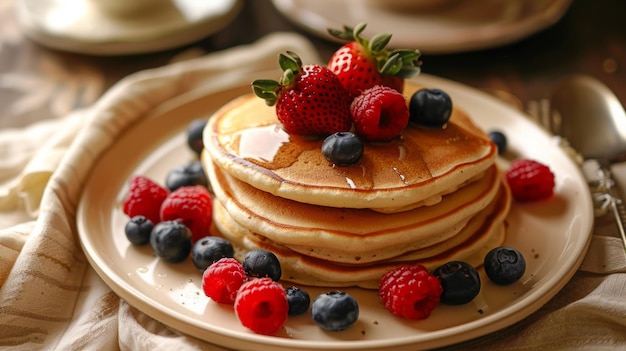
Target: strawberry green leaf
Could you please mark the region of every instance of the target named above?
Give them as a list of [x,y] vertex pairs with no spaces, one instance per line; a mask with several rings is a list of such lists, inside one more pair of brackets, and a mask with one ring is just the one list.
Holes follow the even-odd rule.
[[360,35],[365,29],[367,25],[366,23],[360,23],[356,25],[353,31],[353,35],[355,39],[359,37]]
[[410,78],[420,73],[420,64],[418,60],[420,54],[418,50],[399,49],[391,52],[388,60],[381,65],[379,62],[379,72],[384,74],[393,75],[403,78]]
[[384,62],[383,66],[379,68],[379,72],[385,74],[391,75],[395,75],[401,70],[403,66],[403,62],[402,59],[398,53],[397,53],[393,55],[385,62]]
[[339,29],[335,29],[329,28],[327,29],[329,34],[334,37],[347,41],[355,40],[354,39],[354,32],[353,28],[344,25],[343,30]]
[[291,85],[295,80],[295,72],[291,69],[286,69],[283,74],[280,81],[280,85],[284,87],[287,87]]
[[299,71],[300,65],[298,64],[299,58],[296,54],[295,58],[289,54],[291,53],[287,51],[287,55],[283,53],[279,54],[279,65],[283,71],[285,71],[290,70],[295,72]]
[[275,104],[279,92],[281,87],[279,83],[273,80],[260,79],[253,81],[252,86],[253,92],[259,97],[265,100],[267,105],[271,106]]
[[333,29],[327,29],[330,34],[337,38],[349,41],[354,41],[360,44],[363,48],[371,57],[381,74],[394,75],[403,78],[410,78],[420,73],[420,62],[418,61],[420,54],[419,50],[403,49],[397,49],[392,51],[386,48],[391,39],[392,35],[387,33],[376,34],[371,40],[369,40],[361,36],[367,25],[366,23],[360,23],[353,28],[344,25],[343,30]]
[[277,88],[279,87],[279,83],[278,82],[274,80],[264,79],[259,79],[254,81],[253,81],[252,85],[254,86],[252,87],[258,88],[264,91],[272,92],[276,92]]
[[417,75],[421,72],[421,68],[418,66],[407,66],[405,65],[395,75],[401,78],[409,78],[413,77]]
[[384,50],[388,44],[392,36],[391,34],[385,33],[381,33],[376,35],[370,40],[369,47],[370,52],[375,53],[376,53],[380,52]]
[[391,52],[390,56],[397,54],[399,54],[404,64],[416,64],[417,60],[418,59],[420,55],[419,51],[415,50],[405,49],[398,49]]
[[328,33],[334,37],[346,41],[355,41],[362,45],[366,49],[369,45],[369,41],[360,35],[365,29],[367,25],[366,23],[359,23],[356,27],[352,28],[348,26],[344,26],[343,30],[335,29],[330,29],[332,28],[327,29]]
[[301,58],[295,52],[287,50],[286,53],[295,61],[299,68],[300,67],[301,67],[303,63],[302,62]]

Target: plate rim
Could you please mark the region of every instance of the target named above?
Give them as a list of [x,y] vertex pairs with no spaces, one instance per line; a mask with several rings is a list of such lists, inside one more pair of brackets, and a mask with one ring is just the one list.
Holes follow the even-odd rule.
[[[266,346],[272,346],[289,348],[294,347],[306,349],[374,349],[393,346],[427,347],[445,346],[465,341],[497,331],[518,321],[537,311],[540,307],[554,297],[576,272],[583,260],[591,241],[593,222],[592,214],[590,211],[586,243],[581,249],[575,260],[570,260],[566,272],[557,283],[550,286],[544,284],[530,295],[536,298],[531,301],[533,306],[530,310],[523,306],[516,307],[519,303],[505,309],[512,312],[505,318],[496,318],[497,313],[478,320],[429,333],[431,337],[416,344],[415,337],[398,338],[393,341],[387,339],[381,340],[371,340],[328,342],[322,341],[313,346],[310,341],[272,337],[266,337],[253,334],[242,335],[239,331],[221,330],[212,330],[213,334],[224,333],[220,335],[230,340],[236,338],[244,346],[252,348],[257,345],[259,341],[267,341]],[[85,222],[80,219],[85,217],[88,204],[85,194],[93,180],[94,175],[90,174],[85,184],[84,190],[81,194],[76,216],[78,234],[81,246],[92,267],[98,274],[116,294],[134,289],[123,282],[120,287],[118,282],[114,281],[109,275],[108,268],[101,257],[93,252],[94,248],[90,246],[91,241],[86,233],[88,229]],[[149,312],[136,306],[143,303],[140,297],[133,296],[129,299],[126,295],[124,298],[136,302],[131,304],[148,315],[179,331],[202,339],[200,332],[207,332],[194,319],[174,311],[179,320],[175,323],[163,322],[164,316],[168,317],[166,313],[148,305]],[[463,84],[425,74],[422,74],[415,80],[427,85],[439,85],[453,88],[453,98],[456,90],[471,95],[480,99],[484,99],[505,109],[514,109],[486,93]],[[451,331],[457,336],[461,333],[465,333],[463,338],[454,338],[454,343],[440,343],[437,335]],[[194,101],[200,101],[220,92],[210,94],[197,97]],[[235,91],[243,90],[243,85],[229,89]],[[175,134],[173,130],[170,136],[164,139],[171,141]],[[209,342],[217,342],[221,345],[226,345],[215,339],[209,340],[204,339]],[[591,196],[587,194],[588,206],[591,206]],[[97,161],[91,169],[96,169],[101,161]],[[194,102],[184,101],[180,106]],[[506,319],[505,325],[496,325]],[[189,327],[195,330],[180,330]],[[568,159],[573,166],[573,161]],[[478,323],[478,327],[472,326]],[[133,169],[139,165],[135,164]]]

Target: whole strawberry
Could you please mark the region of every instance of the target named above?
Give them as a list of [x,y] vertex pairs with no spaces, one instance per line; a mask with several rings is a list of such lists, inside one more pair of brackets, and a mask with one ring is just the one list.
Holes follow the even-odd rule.
[[284,73],[279,81],[261,79],[253,82],[253,90],[256,95],[264,99],[269,106],[275,105],[277,118],[283,125],[285,130],[291,134],[325,136],[336,132],[349,131],[352,124],[349,109],[350,101],[341,83],[335,74],[327,68],[319,65],[303,65],[298,55],[292,52],[287,52],[279,55],[279,64]]
[[351,99],[360,95],[363,91],[376,85],[382,85],[391,87],[399,92],[403,92],[404,79],[417,75],[420,71],[418,59],[420,55],[418,50],[401,49],[389,51],[386,47],[391,38],[391,34],[384,33],[376,35],[370,40],[360,36],[367,24],[361,23],[354,28],[344,27],[344,30],[328,29],[330,34],[340,39],[349,41],[332,55],[329,61],[328,66],[338,77]]

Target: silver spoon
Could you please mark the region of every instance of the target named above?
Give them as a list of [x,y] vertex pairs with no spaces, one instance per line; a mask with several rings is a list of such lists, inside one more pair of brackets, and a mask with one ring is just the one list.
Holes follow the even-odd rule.
[[611,162],[626,160],[626,112],[616,96],[607,86],[592,77],[577,75],[564,80],[557,85],[553,91],[550,101],[550,106],[555,115],[556,119],[561,121],[553,129],[554,133],[566,139],[569,144],[587,160],[595,161],[597,172],[596,176],[591,179],[590,186],[596,201],[602,201],[609,206],[613,215],[626,252],[626,234],[625,230],[626,214],[623,202],[617,194],[616,187],[609,170]]

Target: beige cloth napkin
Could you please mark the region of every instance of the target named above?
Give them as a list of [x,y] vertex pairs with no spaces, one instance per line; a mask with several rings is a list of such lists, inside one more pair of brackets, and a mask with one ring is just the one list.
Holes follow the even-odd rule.
[[[58,121],[41,122],[26,129],[0,131],[0,348],[11,350],[223,350],[221,348],[179,333],[156,321],[130,306],[116,295],[102,282],[89,265],[77,239],[75,217],[82,187],[94,162],[125,128],[140,119],[147,118],[145,113],[172,99],[184,99],[241,84],[244,73],[276,68],[276,53],[288,49],[296,51],[310,63],[319,59],[313,48],[304,38],[290,34],[276,34],[264,38],[260,42],[129,76],[114,87],[93,108],[77,112]],[[452,348],[524,350],[547,349],[626,349],[626,263],[619,243],[616,238],[596,236],[583,267],[559,294],[537,313],[511,327],[496,333]]]
[[249,83],[250,72],[274,70],[279,77],[277,54],[286,50],[296,51],[309,62],[317,62],[319,58],[313,46],[301,37],[290,34],[274,34],[248,46],[244,46],[129,76],[114,87],[89,110],[77,112],[59,121],[43,122],[22,130],[0,131],[0,244],[0,348],[32,350],[222,350],[220,348],[173,331],[126,304],[101,281],[86,260],[76,234],[75,215],[82,188],[94,162],[126,127],[145,117],[147,112],[172,99],[181,101],[227,88]]

